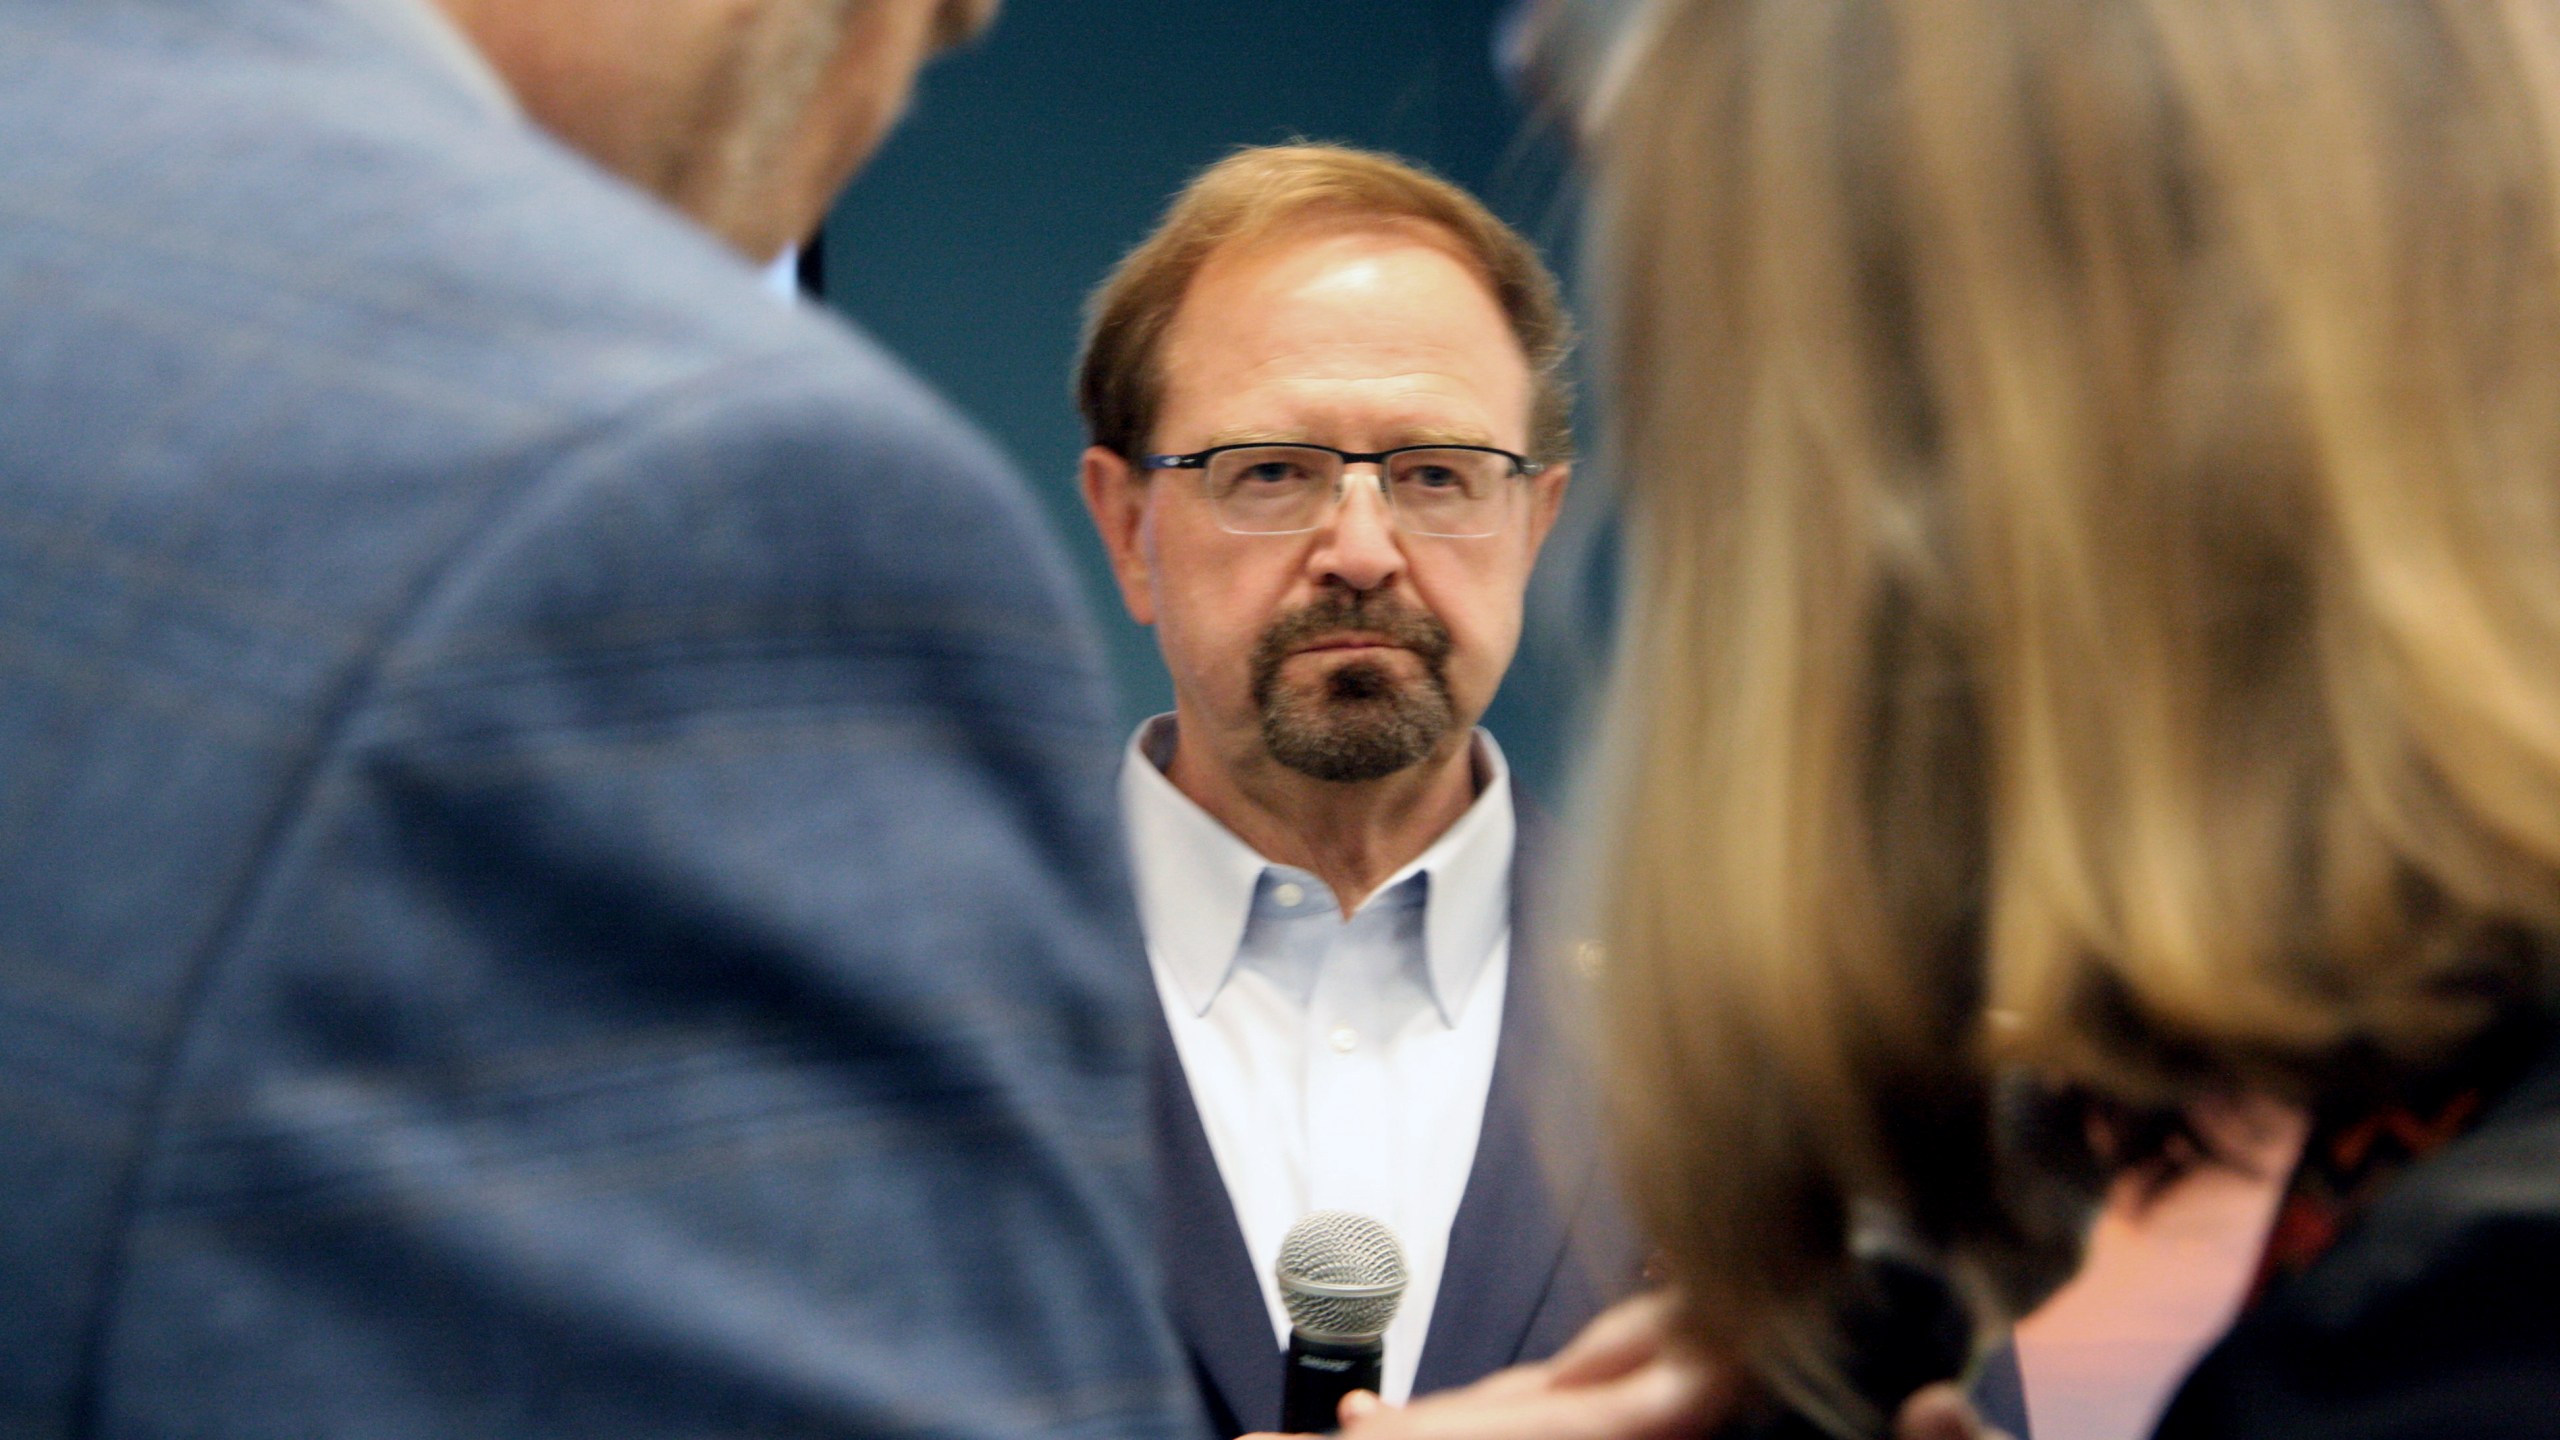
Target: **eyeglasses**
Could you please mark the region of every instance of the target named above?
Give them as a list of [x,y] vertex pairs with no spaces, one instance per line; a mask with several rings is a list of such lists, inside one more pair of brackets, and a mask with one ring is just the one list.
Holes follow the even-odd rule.
[[1196,469],[1202,472],[1202,489],[1221,528],[1239,535],[1299,534],[1317,529],[1344,492],[1349,464],[1379,465],[1380,487],[1396,526],[1409,534],[1476,539],[1500,533],[1515,508],[1513,480],[1540,474],[1546,465],[1497,448],[1460,445],[1409,446],[1378,452],[1348,452],[1321,445],[1239,444],[1218,446],[1187,454],[1148,455],[1141,462],[1148,469]]

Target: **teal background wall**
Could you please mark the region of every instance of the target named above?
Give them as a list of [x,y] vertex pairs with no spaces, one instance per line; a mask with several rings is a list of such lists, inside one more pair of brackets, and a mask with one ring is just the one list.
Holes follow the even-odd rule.
[[[1506,0],[1009,0],[989,37],[927,70],[907,121],[835,209],[823,237],[826,296],[937,382],[1012,452],[1068,542],[1108,639],[1124,717],[1132,722],[1171,703],[1150,634],[1126,620],[1073,486],[1083,436],[1067,389],[1085,294],[1146,231],[1188,176],[1240,145],[1313,137],[1394,151],[1468,187],[1540,245],[1568,275],[1575,218],[1562,145],[1528,118],[1497,75],[1493,51]],[[1594,675],[1589,627],[1576,620],[1592,497],[1586,493],[1541,571],[1530,636],[1487,720],[1531,791],[1552,798],[1566,770],[1575,713]]]

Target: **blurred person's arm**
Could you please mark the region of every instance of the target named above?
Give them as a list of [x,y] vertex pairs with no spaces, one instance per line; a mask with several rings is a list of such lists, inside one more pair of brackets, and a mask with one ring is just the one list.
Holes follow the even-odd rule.
[[1506,1369],[1470,1386],[1429,1395],[1402,1406],[1390,1406],[1365,1391],[1346,1398],[1343,1405],[1345,1440],[1667,1440],[1706,1433],[1733,1413],[1736,1393],[1726,1372],[1670,1343],[1667,1327],[1672,1301],[1653,1293],[1620,1303],[1594,1320],[1566,1349],[1548,1361]]

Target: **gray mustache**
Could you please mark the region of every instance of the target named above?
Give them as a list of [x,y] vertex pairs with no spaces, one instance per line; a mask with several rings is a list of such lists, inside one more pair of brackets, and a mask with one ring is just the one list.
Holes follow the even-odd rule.
[[1336,633],[1354,631],[1373,634],[1434,664],[1447,658],[1453,643],[1448,629],[1433,616],[1392,603],[1371,603],[1358,596],[1331,595],[1280,618],[1264,633],[1258,647],[1257,661],[1274,666],[1294,648]]

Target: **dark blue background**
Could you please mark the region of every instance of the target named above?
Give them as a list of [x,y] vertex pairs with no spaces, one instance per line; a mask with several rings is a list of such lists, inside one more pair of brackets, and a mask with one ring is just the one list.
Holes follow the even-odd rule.
[[[1240,145],[1312,138],[1392,150],[1470,188],[1567,268],[1575,225],[1561,144],[1528,118],[1495,72],[1495,34],[1508,0],[1009,0],[989,37],[927,70],[907,121],[835,210],[823,241],[827,296],[913,363],[990,429],[1030,476],[1076,557],[1109,640],[1124,713],[1130,721],[1171,705],[1151,635],[1127,621],[1074,488],[1082,435],[1068,389],[1084,297],[1193,173]],[[1580,587],[1569,573],[1581,545],[1571,532],[1550,546],[1524,651],[1487,720],[1533,791],[1553,791],[1562,777],[1565,738],[1591,671],[1586,631],[1554,597]]]

